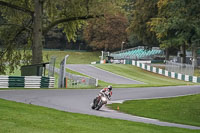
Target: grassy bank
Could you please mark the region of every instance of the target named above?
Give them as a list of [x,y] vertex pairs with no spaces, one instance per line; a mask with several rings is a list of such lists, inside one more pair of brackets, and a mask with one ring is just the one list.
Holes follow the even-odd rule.
[[[138,87],[159,86],[167,86],[184,85],[192,85],[195,83],[182,81],[180,80],[174,79],[164,76],[147,71],[144,70],[135,66],[130,65],[116,64],[107,64],[105,65],[96,65],[96,67],[100,68],[113,73],[129,78],[135,80],[140,81],[145,83],[146,84],[132,85],[117,85],[119,87]],[[115,86],[117,86],[116,85],[112,85]]]
[[99,52],[81,52],[65,51],[43,51],[43,53],[45,61],[49,61],[47,60],[50,59],[51,56],[55,56],[57,57],[56,60],[56,67],[60,68],[60,63],[64,58],[67,55],[69,55],[69,58],[67,60],[67,64],[90,64],[92,62],[100,60],[99,56],[102,54]]
[[162,121],[166,121],[170,122],[186,124],[191,125],[200,126],[200,94],[197,95],[185,96],[181,97],[171,98],[158,99],[144,100],[137,100],[127,101],[122,104],[113,104],[108,106],[112,108],[113,109],[117,109],[118,106],[120,110],[122,112],[123,112],[134,115],[139,116],[158,119]]
[[69,133],[103,133],[101,132],[108,133],[134,133],[132,132],[139,133],[179,133],[199,133],[199,130],[193,130],[185,129],[170,127],[164,127],[148,124],[139,123],[113,119],[99,117],[79,114],[65,112],[38,106],[30,105],[2,100],[0,98],[0,115],[1,113],[0,122],[0,133],[8,133],[12,132],[17,133],[25,133],[29,132],[34,133],[62,133],[60,132]]

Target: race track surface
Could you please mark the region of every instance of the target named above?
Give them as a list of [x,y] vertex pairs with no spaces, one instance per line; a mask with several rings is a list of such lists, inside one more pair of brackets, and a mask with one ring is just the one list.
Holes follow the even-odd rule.
[[115,74],[101,69],[95,67],[91,65],[81,64],[67,64],[66,66],[67,68],[89,76],[97,79],[100,80],[110,83],[117,84],[145,84],[142,82],[134,80],[121,76]]
[[[92,115],[106,117],[126,120],[139,122],[148,123],[164,126],[168,126],[185,128],[196,129],[200,129],[200,127],[170,123],[166,122],[161,122],[158,120],[134,116],[126,114],[111,110],[105,107],[104,107],[99,111],[92,110],[90,106],[92,102],[94,97],[97,95],[100,90],[94,89],[80,90],[76,89],[70,90],[56,89],[54,90],[50,89],[42,90],[0,90],[0,98],[24,103],[38,105],[56,109],[65,111]],[[158,98],[171,97],[183,95],[198,94],[200,93],[200,86],[178,86],[174,87],[160,87],[138,88],[127,88],[113,89],[113,93],[112,100],[113,102],[134,99],[147,99]]]

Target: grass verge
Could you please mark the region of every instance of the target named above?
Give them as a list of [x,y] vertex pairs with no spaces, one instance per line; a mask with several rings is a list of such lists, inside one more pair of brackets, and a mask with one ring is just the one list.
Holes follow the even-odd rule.
[[148,124],[139,123],[121,120],[92,116],[65,112],[38,106],[30,105],[19,103],[3,100],[0,99],[0,115],[1,113],[0,122],[0,132],[5,133],[15,132],[16,133],[28,133],[26,132],[36,133],[40,132],[45,133],[62,133],[60,132],[69,133],[103,133],[101,132],[108,133],[134,133],[132,132],[141,133],[195,133],[199,133],[199,130],[194,130],[184,129],[172,127],[164,127]]
[[64,51],[43,51],[43,54],[45,61],[49,62],[47,61],[49,60],[51,56],[55,56],[57,57],[56,60],[56,67],[60,68],[60,63],[64,58],[66,55],[70,55],[69,56],[67,60],[67,64],[89,64],[94,61],[100,60],[99,56],[102,54],[99,52],[80,52]]
[[113,73],[129,78],[135,80],[140,81],[145,83],[146,84],[141,84],[123,85],[112,85],[115,87],[148,87],[152,86],[153,87],[164,86],[168,86],[185,85],[193,85],[196,83],[182,81],[180,80],[174,79],[164,76],[154,73],[144,70],[135,66],[130,65],[116,64],[108,64],[104,65],[94,65],[97,67]]
[[123,112],[134,115],[139,116],[145,117],[158,119],[162,121],[185,124],[197,126],[200,126],[200,94],[197,95],[183,96],[182,97],[170,98],[157,99],[145,100],[135,100],[127,101],[122,104],[117,104],[107,105],[113,109],[117,109],[118,106],[121,112]]

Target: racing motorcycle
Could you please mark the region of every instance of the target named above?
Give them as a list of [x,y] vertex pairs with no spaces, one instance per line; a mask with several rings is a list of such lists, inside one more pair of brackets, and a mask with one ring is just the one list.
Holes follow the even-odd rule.
[[98,95],[99,96],[95,98],[92,104],[91,108],[97,110],[98,110],[105,104],[107,104],[107,102],[109,99],[109,98],[105,93],[101,93]]

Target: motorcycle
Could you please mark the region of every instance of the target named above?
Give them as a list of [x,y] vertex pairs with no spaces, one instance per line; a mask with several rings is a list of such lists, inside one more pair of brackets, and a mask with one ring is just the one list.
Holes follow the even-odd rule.
[[97,98],[95,98],[91,107],[93,109],[98,110],[105,104],[107,104],[108,98],[105,93],[100,93]]

